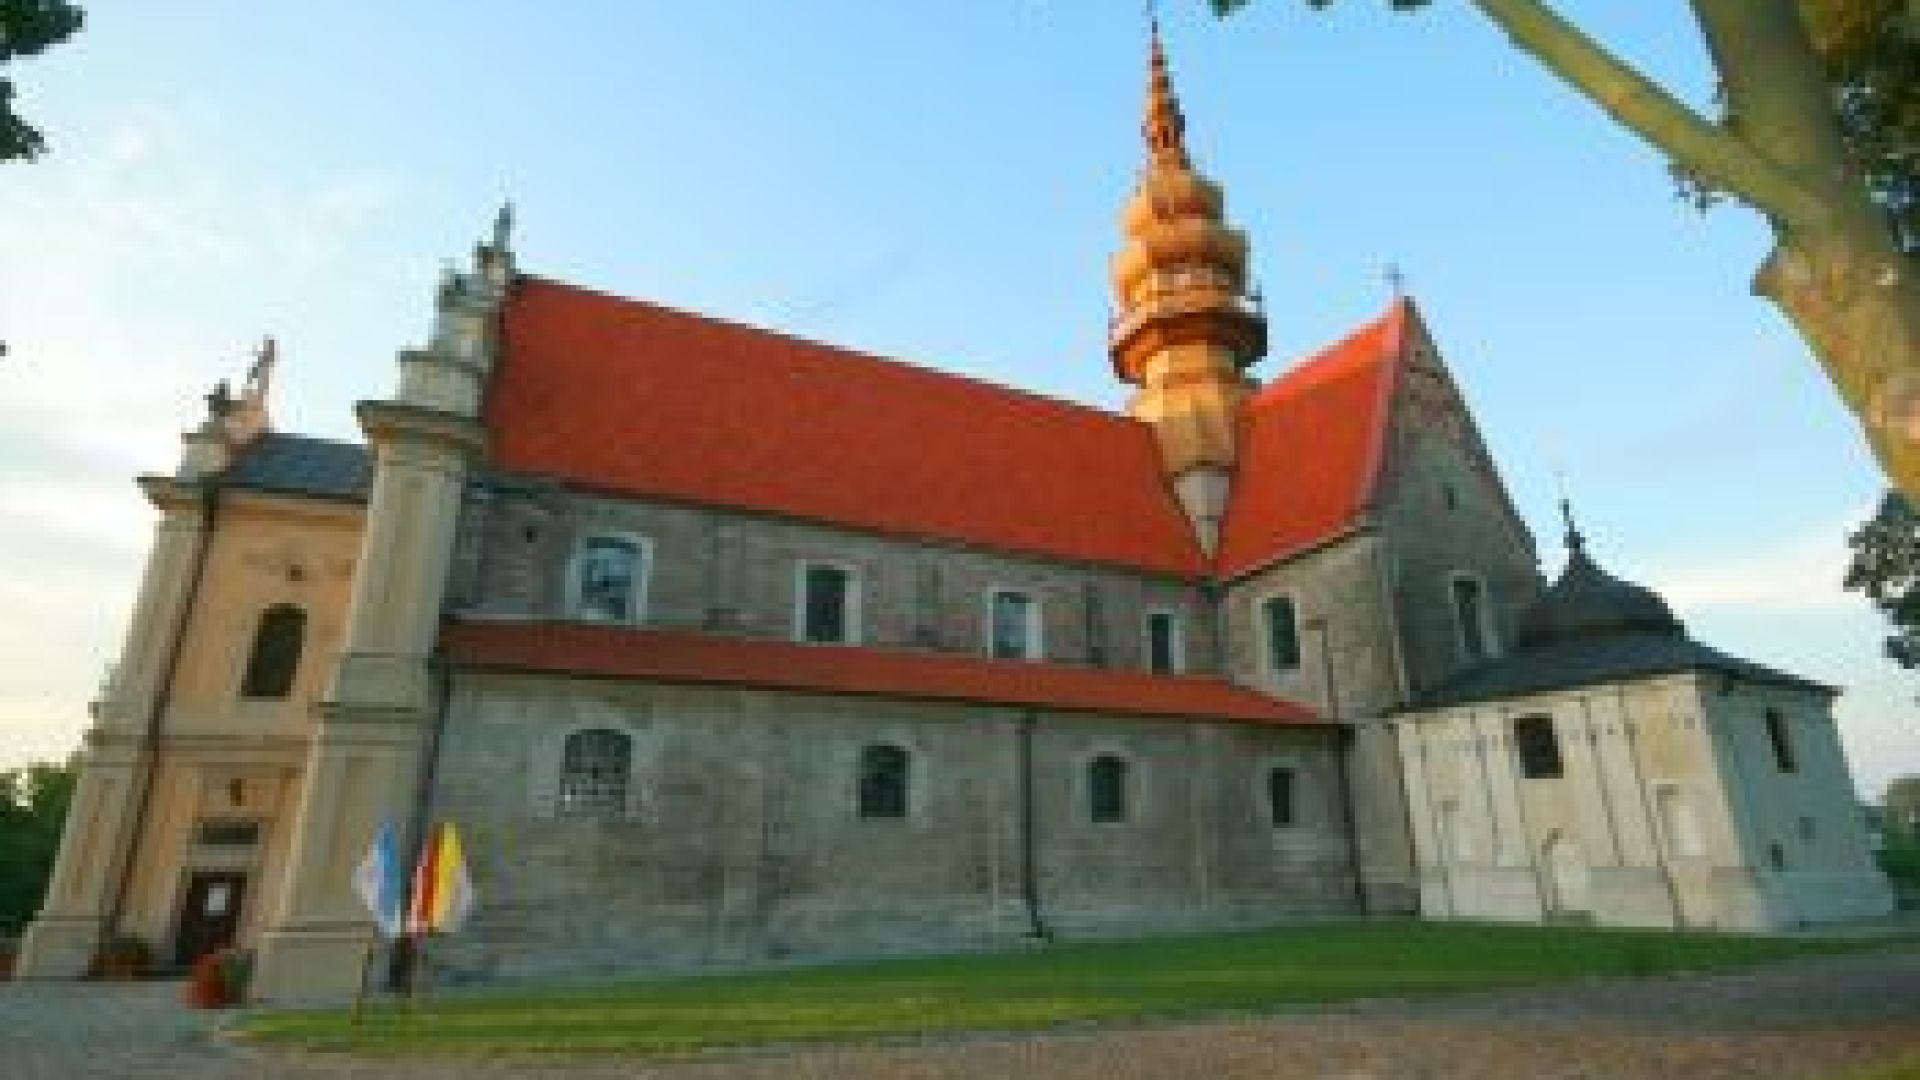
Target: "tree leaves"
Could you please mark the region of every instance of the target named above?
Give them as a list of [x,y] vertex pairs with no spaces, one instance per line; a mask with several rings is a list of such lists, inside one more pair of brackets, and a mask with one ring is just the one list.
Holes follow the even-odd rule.
[[16,931],[39,909],[54,862],[77,777],[77,768],[71,764],[35,763],[20,769],[0,770],[0,937]]
[[1863,592],[1894,626],[1897,632],[1885,640],[1886,655],[1905,668],[1920,667],[1920,517],[1905,497],[1890,491],[1883,499],[1874,518],[1846,538],[1853,553],[1842,584],[1847,590]]
[[[67,0],[0,0],[0,69],[21,57],[37,55],[53,45],[62,42],[80,29],[84,18],[82,10]],[[13,160],[33,160],[45,152],[45,142],[41,134],[14,111],[13,102],[15,88],[11,80],[0,77],[0,163]]]

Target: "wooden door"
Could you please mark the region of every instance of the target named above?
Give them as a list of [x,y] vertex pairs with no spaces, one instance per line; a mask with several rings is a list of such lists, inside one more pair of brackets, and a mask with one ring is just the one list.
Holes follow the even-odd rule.
[[210,951],[235,943],[240,925],[246,882],[246,874],[229,871],[207,871],[192,873],[181,910],[176,934],[175,962],[184,968]]

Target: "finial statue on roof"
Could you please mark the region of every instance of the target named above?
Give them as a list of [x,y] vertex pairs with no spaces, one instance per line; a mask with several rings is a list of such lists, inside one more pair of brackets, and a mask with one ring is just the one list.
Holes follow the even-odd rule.
[[1383,277],[1389,288],[1393,299],[1398,300],[1404,298],[1406,291],[1406,276],[1399,264],[1390,262],[1386,266],[1383,272]]
[[272,335],[263,336],[261,344],[254,353],[254,360],[247,372],[242,393],[252,396],[263,396],[267,391],[270,384],[273,369],[277,361],[278,353],[277,342]]
[[1569,499],[1563,496],[1560,500],[1560,507],[1566,531],[1566,545],[1570,553],[1583,553],[1585,540],[1577,527]]
[[493,225],[491,247],[498,253],[503,253],[511,249],[511,237],[514,221],[513,202],[509,199],[503,202],[496,214]]
[[235,401],[227,381],[223,379],[217,382],[209,393],[204,396],[210,421],[222,421],[232,412]]

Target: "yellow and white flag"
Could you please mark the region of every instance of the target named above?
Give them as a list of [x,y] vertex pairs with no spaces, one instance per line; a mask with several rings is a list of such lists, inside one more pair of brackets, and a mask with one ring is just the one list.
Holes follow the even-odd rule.
[[408,929],[415,933],[448,933],[457,931],[469,916],[474,902],[474,893],[457,831],[451,823],[439,823],[416,868]]

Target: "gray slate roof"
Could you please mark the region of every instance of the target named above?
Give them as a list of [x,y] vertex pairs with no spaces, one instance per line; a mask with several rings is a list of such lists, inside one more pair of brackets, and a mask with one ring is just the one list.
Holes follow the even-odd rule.
[[1531,648],[1469,668],[1421,696],[1415,707],[1450,706],[1657,675],[1694,671],[1724,673],[1744,680],[1828,691],[1825,685],[1723,653],[1683,636],[1652,634],[1626,634],[1615,636],[1579,638]]
[[371,484],[371,462],[364,446],[301,435],[268,432],[251,444],[223,478],[227,486],[240,489],[341,500],[365,501]]
[[1413,708],[1455,705],[1689,671],[1715,672],[1745,680],[1831,692],[1830,687],[1723,653],[1690,639],[1666,602],[1650,589],[1613,577],[1592,560],[1568,512],[1569,561],[1560,578],[1522,615],[1513,653],[1467,669],[1419,696]]

